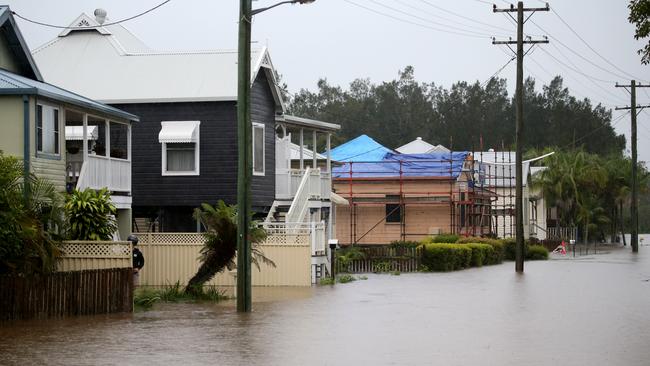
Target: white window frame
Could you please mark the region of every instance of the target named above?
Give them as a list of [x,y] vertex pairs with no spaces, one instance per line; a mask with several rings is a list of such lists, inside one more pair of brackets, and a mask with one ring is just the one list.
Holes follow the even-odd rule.
[[[265,140],[266,142],[265,133],[266,126],[262,123],[254,122],[252,124],[252,133],[251,137],[252,141],[251,148],[252,146],[252,171],[254,176],[265,176],[265,164],[266,160],[265,149]],[[262,130],[263,141],[262,146],[262,171],[255,171],[255,128],[261,128]]]
[[[161,143],[162,153],[162,166],[161,164],[162,173],[161,171],[162,176],[196,176],[200,175],[200,124],[196,126],[197,131],[196,136],[196,141],[192,141],[195,145],[195,169],[192,171],[167,171],[167,144],[175,144],[165,142]],[[183,122],[182,120],[177,122]]]
[[[64,135],[65,125],[65,118],[60,107],[53,105],[41,102],[36,102],[35,120],[34,118],[35,124],[35,149],[37,156],[45,157],[60,158],[61,156],[61,150],[62,146],[61,141],[62,135]],[[38,107],[40,106],[42,110],[41,117],[42,119],[47,109],[56,110],[58,117],[58,135],[55,141],[56,145],[58,148],[58,153],[50,152],[43,151],[38,149],[38,140],[39,136],[38,125]],[[44,131],[43,120],[41,122],[42,126],[42,130]],[[40,144],[44,145],[43,140]]]

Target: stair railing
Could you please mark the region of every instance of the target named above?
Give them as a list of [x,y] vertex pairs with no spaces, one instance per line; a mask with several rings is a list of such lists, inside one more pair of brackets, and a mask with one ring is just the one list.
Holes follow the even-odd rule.
[[286,224],[302,223],[308,210],[310,193],[310,181],[311,169],[309,166],[305,171],[290,208],[285,218]]

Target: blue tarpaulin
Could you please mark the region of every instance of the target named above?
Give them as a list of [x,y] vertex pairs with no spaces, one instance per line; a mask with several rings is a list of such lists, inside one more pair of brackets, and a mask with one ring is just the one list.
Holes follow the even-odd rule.
[[373,161],[354,161],[333,167],[333,178],[374,178],[425,177],[448,178],[456,179],[460,174],[462,170],[463,164],[468,155],[468,152],[442,152],[426,154],[398,154],[390,152],[385,154],[381,160]]
[[360,162],[373,161],[381,161],[387,153],[392,153],[392,150],[378,143],[378,142],[366,135],[361,135],[356,138],[345,143],[331,150],[331,159],[338,162],[345,162],[356,161]]

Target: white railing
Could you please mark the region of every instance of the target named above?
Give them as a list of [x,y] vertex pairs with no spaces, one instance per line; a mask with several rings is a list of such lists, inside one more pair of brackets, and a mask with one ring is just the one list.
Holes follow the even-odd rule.
[[311,222],[311,234],[312,254],[325,254],[326,250],[326,238],[325,225],[323,221],[319,223]]
[[311,191],[310,185],[311,177],[311,168],[307,168],[303,176],[300,184],[296,192],[295,197],[286,216],[286,223],[302,223],[304,220],[308,210]]
[[569,240],[573,239],[577,239],[577,227],[547,227],[546,229],[547,239]]
[[105,187],[112,191],[127,192],[131,192],[131,162],[127,160],[95,156],[88,156],[84,162],[79,176],[79,180],[77,184],[77,188],[82,190],[86,188],[100,189]]
[[331,177],[331,173],[329,172],[322,172],[320,173],[320,177],[321,183],[320,181],[321,189],[320,198],[323,199],[328,199],[329,201],[331,194],[332,190]]
[[[276,199],[293,199],[297,194],[298,190],[307,170],[293,169],[281,169],[276,171]],[[331,174],[328,172],[323,172],[319,169],[315,169],[307,168],[310,169],[309,184],[309,194],[312,198],[321,199],[329,199],[331,191]]]

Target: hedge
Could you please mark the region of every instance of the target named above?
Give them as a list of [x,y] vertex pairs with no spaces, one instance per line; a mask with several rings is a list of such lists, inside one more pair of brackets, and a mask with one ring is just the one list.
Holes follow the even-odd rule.
[[469,245],[457,244],[432,243],[428,244],[425,244],[421,262],[424,267],[430,271],[449,271],[458,270],[470,267],[472,260],[472,249]]
[[[527,241],[524,246],[524,256],[525,260],[544,260],[548,259],[549,251],[542,245],[530,245]],[[516,239],[504,239],[504,251],[505,259],[514,261],[516,253]]]
[[494,248],[487,244],[474,243],[464,244],[465,245],[472,249],[471,262],[471,267],[480,267],[484,265],[494,264],[489,262],[493,260],[494,254]]
[[423,243],[427,244],[430,243],[455,243],[459,240],[460,236],[455,234],[442,234],[431,237],[429,237],[423,240]]
[[488,260],[485,264],[498,264],[502,262],[504,258],[504,242],[503,240],[487,238],[475,237],[463,237],[458,240],[457,243],[478,244],[488,244],[495,250],[488,255],[490,256]]
[[545,246],[541,245],[529,245],[528,248],[526,258],[528,260],[547,260],[549,256],[549,252],[547,248]]

